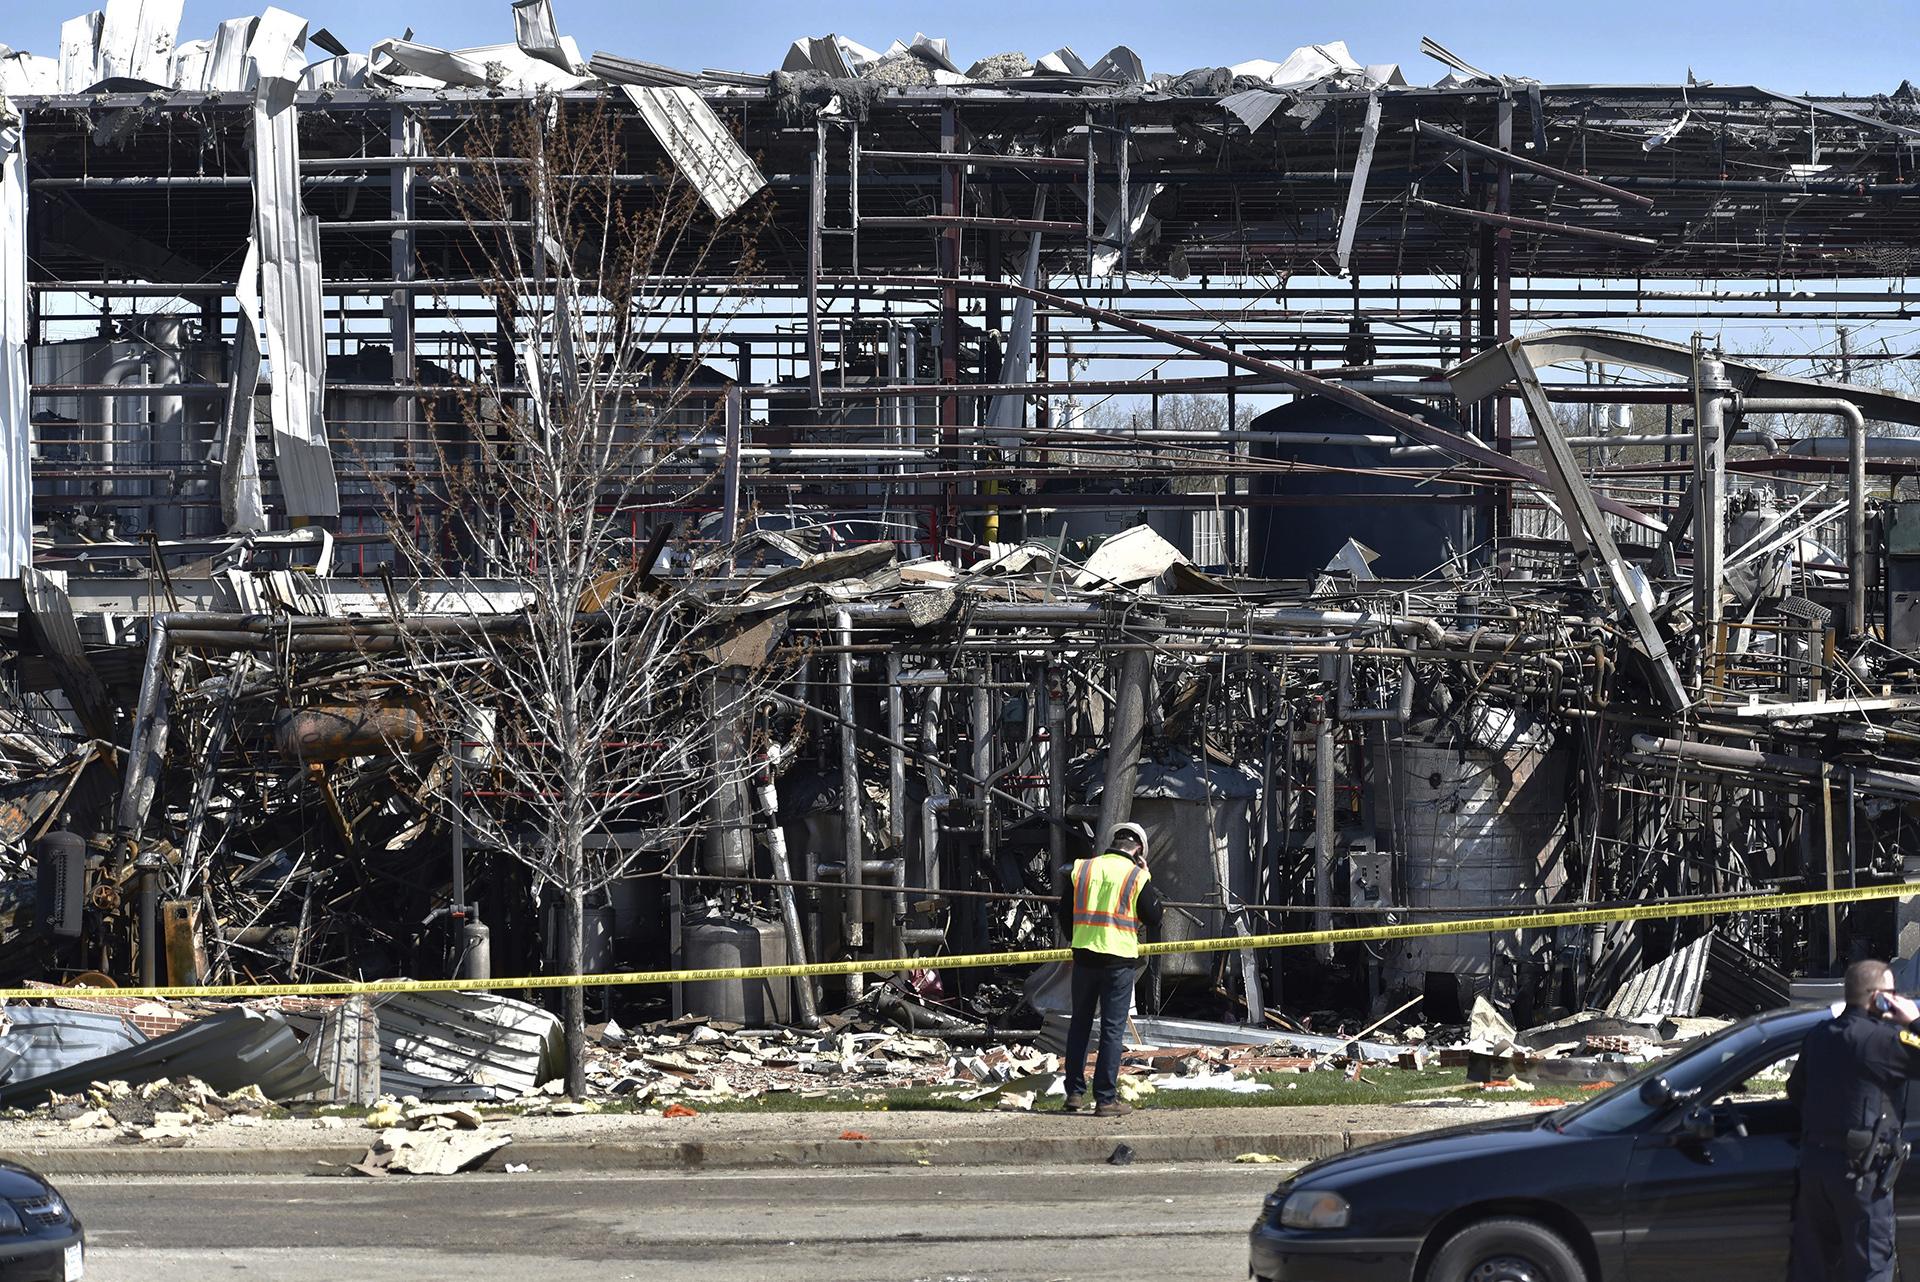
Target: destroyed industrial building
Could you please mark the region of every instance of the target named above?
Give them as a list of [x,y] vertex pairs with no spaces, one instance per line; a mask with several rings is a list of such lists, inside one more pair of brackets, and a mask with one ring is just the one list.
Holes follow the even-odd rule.
[[[924,35],[879,52],[837,35],[801,39],[773,71],[677,70],[563,38],[546,0],[518,0],[512,43],[451,51],[396,37],[358,53],[279,9],[189,39],[176,0],[119,0],[65,24],[58,54],[0,57],[0,593],[5,593],[0,980],[105,985],[529,976],[567,968],[570,930],[585,972],[964,955],[1052,946],[1052,872],[1125,817],[1148,827],[1171,940],[1903,882],[1920,858],[1920,499],[1906,498],[1920,399],[1881,385],[1908,357],[1846,340],[1910,309],[1920,96],[1806,97],[1740,85],[1558,86],[1479,69],[1434,43],[1435,84],[1322,44],[1227,66],[1151,75],[1131,49],[964,58]],[[1480,997],[1521,1025],[1659,996],[1655,1017],[1740,1009],[1850,957],[1920,951],[1920,918],[1905,898],[1846,907],[1157,957],[1137,1000],[1147,1012],[1263,1027],[1325,1011],[1462,1021]],[[934,1036],[1042,1030],[1059,986],[1025,968],[932,969],[592,991],[607,1014],[810,1026],[852,1005]],[[606,672],[602,692],[571,863],[553,858],[559,752],[550,708],[561,651]],[[571,423],[643,463],[547,506],[545,525],[503,514]],[[615,229],[652,227],[656,253],[614,272]],[[559,570],[576,517],[591,529],[580,594]],[[560,173],[552,138],[602,147],[595,170]],[[1773,326],[1794,351],[1736,350],[1745,319]]]

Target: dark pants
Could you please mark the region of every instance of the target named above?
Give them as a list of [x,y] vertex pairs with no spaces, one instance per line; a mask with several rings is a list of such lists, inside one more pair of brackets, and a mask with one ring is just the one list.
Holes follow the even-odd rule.
[[1896,1228],[1891,1191],[1875,1194],[1871,1177],[1856,1186],[1849,1175],[1846,1154],[1830,1148],[1803,1146],[1794,1214],[1789,1282],[1890,1282],[1894,1275]]
[[1072,1011],[1066,1050],[1066,1090],[1069,1096],[1086,1093],[1085,1065],[1093,1020],[1097,1007],[1102,1027],[1092,1090],[1097,1103],[1113,1103],[1117,1098],[1117,1081],[1127,1016],[1137,973],[1133,965],[1102,967],[1076,964],[1071,967]]

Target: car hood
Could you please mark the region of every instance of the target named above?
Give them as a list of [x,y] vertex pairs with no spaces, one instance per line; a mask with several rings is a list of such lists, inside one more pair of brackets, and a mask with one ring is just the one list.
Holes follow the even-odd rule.
[[1309,1164],[1296,1174],[1295,1183],[1340,1181],[1363,1177],[1410,1162],[1438,1161],[1467,1155],[1481,1157],[1522,1147],[1567,1143],[1569,1137],[1543,1123],[1544,1114],[1534,1113],[1492,1119],[1414,1134],[1372,1144]]
[[37,1198],[45,1195],[50,1189],[50,1185],[39,1175],[27,1168],[10,1161],[0,1160],[0,1199],[12,1200]]

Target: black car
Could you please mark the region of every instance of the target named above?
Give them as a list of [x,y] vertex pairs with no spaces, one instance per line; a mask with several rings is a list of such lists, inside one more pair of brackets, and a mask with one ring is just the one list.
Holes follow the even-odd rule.
[[[1251,1274],[1264,1282],[1337,1282],[1407,1278],[1411,1282],[1694,1282],[1785,1277],[1798,1146],[1798,1112],[1784,1096],[1785,1073],[1808,1031],[1830,1015],[1827,1007],[1787,1009],[1745,1019],[1586,1101],[1551,1112],[1445,1129],[1364,1147],[1305,1167],[1270,1195],[1251,1233]],[[1902,1276],[1920,1277],[1920,1163],[1910,1164],[1895,1189]],[[1920,1148],[1920,1098],[1910,1094],[1907,1135]]]
[[40,1175],[17,1163],[0,1159],[0,1282],[74,1282],[84,1274],[85,1233],[80,1221],[57,1190]]

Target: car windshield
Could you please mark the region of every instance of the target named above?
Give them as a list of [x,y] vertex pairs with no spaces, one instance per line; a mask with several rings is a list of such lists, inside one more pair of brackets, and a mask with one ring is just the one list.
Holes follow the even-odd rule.
[[1640,1089],[1644,1083],[1662,1076],[1676,1093],[1697,1090],[1715,1081],[1731,1061],[1749,1058],[1758,1047],[1802,1035],[1806,1026],[1796,1021],[1768,1020],[1755,1024],[1738,1024],[1653,1062],[1617,1086],[1586,1102],[1558,1111],[1547,1119],[1558,1128],[1613,1135],[1634,1129],[1664,1110],[1665,1105],[1649,1104],[1641,1098]]

